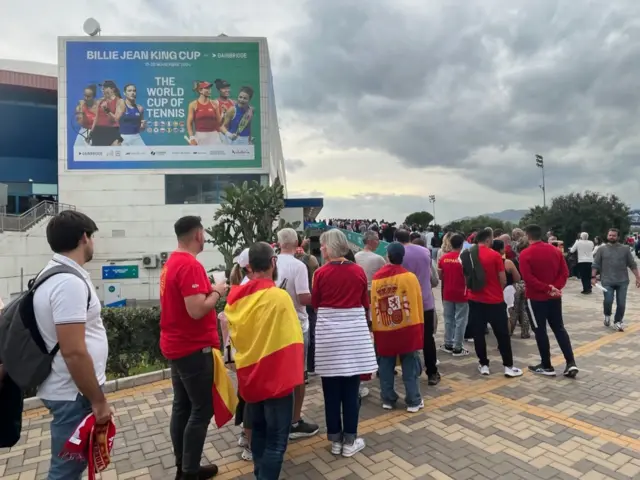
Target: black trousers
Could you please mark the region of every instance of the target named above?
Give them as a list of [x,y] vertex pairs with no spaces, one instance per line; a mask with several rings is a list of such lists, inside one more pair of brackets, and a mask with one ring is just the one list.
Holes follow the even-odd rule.
[[547,322],[555,336],[557,342],[563,353],[567,364],[571,364],[575,362],[574,356],[570,339],[567,331],[564,326],[562,312],[562,300],[560,298],[543,301],[528,300],[528,306],[531,310],[531,321],[540,355],[542,364],[544,368],[552,368],[550,350],[550,344],[547,332]]
[[589,262],[582,262],[577,265],[580,279],[582,283],[582,292],[592,292],[591,278],[592,264]]
[[308,315],[309,323],[309,343],[307,353],[307,372],[315,372],[315,336],[317,317],[317,312],[311,306],[307,306],[306,309]]
[[187,474],[194,474],[198,472],[208,427],[213,417],[213,387],[214,375],[211,349],[205,349],[182,358],[170,361],[172,382],[174,394],[170,424],[170,434],[176,460],[176,466],[181,467],[183,472]]
[[485,333],[488,323],[490,324],[497,341],[499,350],[505,367],[513,367],[513,357],[509,332],[507,307],[504,302],[497,304],[487,304],[473,301],[469,301],[469,323],[471,326],[473,334],[475,351],[481,366],[489,366],[489,360],[487,354],[486,340]]
[[435,321],[435,310],[429,310],[424,312],[424,337],[423,352],[426,372],[427,376],[438,373],[438,369],[436,364],[437,360],[436,346],[434,337]]

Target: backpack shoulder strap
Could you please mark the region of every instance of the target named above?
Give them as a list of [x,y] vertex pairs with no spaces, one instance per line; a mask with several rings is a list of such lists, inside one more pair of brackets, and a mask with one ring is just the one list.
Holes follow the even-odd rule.
[[[87,283],[85,278],[74,268],[67,265],[61,264],[40,273],[39,275],[32,284],[29,289],[29,293],[33,294],[35,290],[47,280],[56,275],[65,273],[74,275],[82,280],[87,287],[88,293],[87,306],[87,310],[89,309],[91,300],[91,289]],[[53,358],[57,354],[60,348],[59,344],[57,342],[49,354]]]
[[49,278],[62,273],[71,274],[77,277],[83,281],[87,287],[88,292],[87,309],[89,308],[91,300],[91,289],[86,280],[78,270],[70,266],[62,264],[60,264],[43,272],[41,272],[30,287],[28,292],[32,293]]

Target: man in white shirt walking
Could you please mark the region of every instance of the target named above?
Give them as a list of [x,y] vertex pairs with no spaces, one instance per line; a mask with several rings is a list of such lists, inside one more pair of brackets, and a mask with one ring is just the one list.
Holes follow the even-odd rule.
[[106,366],[108,354],[107,335],[101,317],[101,305],[88,273],[82,266],[93,258],[94,244],[93,235],[98,229],[95,223],[87,216],[77,211],[63,211],[51,219],[46,230],[47,240],[54,254],[44,271],[62,264],[76,269],[82,278],[68,273],[61,273],[50,278],[37,288],[33,300],[34,312],[39,331],[49,352],[59,343],[59,351],[53,359],[51,374],[39,387],[37,395],[52,414],[51,431],[51,463],[47,480],[80,480],[86,467],[86,463],[60,458],[60,454],[65,444],[84,417],[93,412],[98,424],[104,424],[110,420],[112,413],[102,389],[106,379]]
[[591,269],[593,261],[593,257],[594,243],[590,240],[587,232],[581,232],[580,237],[570,249],[570,253],[577,253],[578,269],[578,273],[582,282],[583,288],[581,293],[586,295],[592,293],[591,276]]
[[[311,304],[311,293],[309,283],[309,275],[307,267],[303,262],[295,258],[295,254],[298,247],[298,234],[293,228],[286,228],[278,231],[278,241],[280,249],[277,264],[277,284],[279,288],[286,289],[292,300],[300,322],[304,339],[304,362],[306,371],[309,342],[309,321],[306,306]],[[294,403],[293,422],[290,434],[290,439],[309,437],[315,435],[319,430],[318,425],[305,422],[302,418],[302,408],[306,387],[303,377],[300,385],[294,389]]]

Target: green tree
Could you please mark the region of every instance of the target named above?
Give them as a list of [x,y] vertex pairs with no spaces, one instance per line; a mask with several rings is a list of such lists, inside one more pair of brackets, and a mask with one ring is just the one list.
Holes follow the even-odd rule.
[[523,226],[533,223],[540,225],[545,231],[552,230],[557,237],[570,246],[581,232],[588,232],[591,238],[595,236],[604,236],[609,228],[618,228],[624,235],[630,230],[629,214],[630,208],[615,195],[604,195],[597,192],[587,191],[583,193],[573,193],[553,198],[550,207],[546,208],[537,206],[532,208],[522,219],[520,223]]
[[464,233],[469,234],[478,230],[489,227],[495,230],[498,229],[502,230],[506,233],[510,234],[513,228],[513,224],[511,222],[507,222],[491,217],[484,215],[475,217],[467,218],[455,221],[448,224],[447,227],[451,230]]
[[404,223],[408,226],[416,225],[420,227],[426,228],[434,219],[433,215],[426,211],[418,211],[420,212],[415,212],[411,214],[406,217]]
[[233,258],[243,249],[258,241],[275,242],[277,229],[287,227],[298,228],[300,221],[290,225],[279,218],[279,214],[284,207],[284,187],[277,178],[272,185],[261,185],[257,182],[244,182],[238,185],[232,184],[226,187],[222,195],[222,203],[214,215],[215,224],[206,230],[210,238],[207,242],[216,246],[225,260],[224,271],[230,271],[233,265]]

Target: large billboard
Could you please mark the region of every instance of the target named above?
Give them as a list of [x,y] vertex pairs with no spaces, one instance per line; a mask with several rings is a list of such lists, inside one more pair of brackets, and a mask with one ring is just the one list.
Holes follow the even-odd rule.
[[64,43],[64,67],[60,81],[66,83],[66,100],[67,169],[132,169],[261,168],[260,51],[258,42],[129,41],[92,41],[67,39]]

